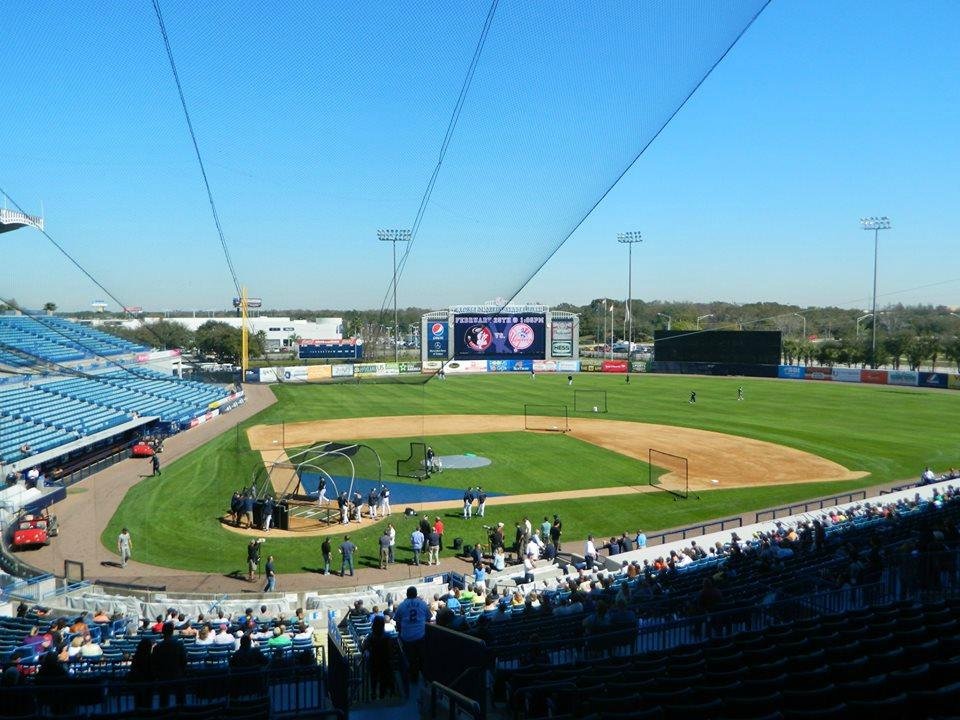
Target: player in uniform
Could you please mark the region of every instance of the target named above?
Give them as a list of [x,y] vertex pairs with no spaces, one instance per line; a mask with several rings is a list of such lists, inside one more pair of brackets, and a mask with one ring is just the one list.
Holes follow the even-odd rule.
[[744,398],[744,393],[743,388],[744,387],[740,386],[737,391],[737,400],[741,402]]
[[689,403],[691,404],[695,404],[696,402],[696,393],[695,391],[691,391],[689,399]]

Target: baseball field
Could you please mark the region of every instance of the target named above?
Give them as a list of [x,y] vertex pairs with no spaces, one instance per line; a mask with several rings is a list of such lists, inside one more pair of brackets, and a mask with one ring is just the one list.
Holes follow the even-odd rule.
[[[439,455],[477,455],[491,460],[485,468],[446,471],[425,482],[455,489],[480,484],[500,496],[490,500],[485,524],[503,521],[509,529],[525,515],[536,524],[546,515],[561,514],[565,538],[601,537],[641,528],[649,532],[918,476],[926,464],[941,470],[960,462],[953,424],[960,408],[960,393],[877,386],[747,379],[633,375],[628,385],[623,376],[580,374],[570,388],[564,375],[509,375],[457,376],[424,384],[279,385],[272,388],[279,402],[163,469],[162,476],[145,480],[132,487],[100,536],[105,547],[113,550],[118,530],[125,525],[137,540],[137,560],[164,567],[226,574],[242,569],[246,537],[220,524],[231,494],[287,450],[322,440],[361,441],[375,448],[382,458],[385,479],[393,488],[412,480],[392,477],[392,469],[412,441],[427,441]],[[651,447],[689,458],[690,499],[680,500],[648,485],[647,449]],[[269,546],[280,574],[316,569],[321,539],[315,535],[273,532]],[[524,404],[567,405],[569,433],[524,431]],[[443,516],[448,538],[461,537],[470,544],[486,538],[479,520],[462,521],[457,501],[430,505],[429,514]],[[361,565],[376,565],[376,539],[385,526],[381,523],[350,527]],[[573,390],[606,390],[608,413],[574,411]],[[398,529],[398,561],[409,559],[406,539],[413,523],[399,515],[396,503],[392,520]],[[737,401],[737,387],[744,387],[745,400]],[[697,404],[687,402],[692,389],[697,393]]]

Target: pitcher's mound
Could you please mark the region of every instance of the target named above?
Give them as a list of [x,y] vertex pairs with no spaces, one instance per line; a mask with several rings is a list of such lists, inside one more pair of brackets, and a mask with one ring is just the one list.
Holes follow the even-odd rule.
[[490,465],[492,461],[488,458],[470,454],[465,454],[461,455],[447,455],[441,456],[442,465],[444,470],[451,469],[469,469],[483,467]]

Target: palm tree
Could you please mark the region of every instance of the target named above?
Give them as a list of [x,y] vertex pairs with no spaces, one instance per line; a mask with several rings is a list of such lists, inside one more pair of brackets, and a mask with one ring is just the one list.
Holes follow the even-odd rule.
[[53,302],[46,302],[43,307],[43,308],[47,315],[53,315],[57,309],[57,304]]

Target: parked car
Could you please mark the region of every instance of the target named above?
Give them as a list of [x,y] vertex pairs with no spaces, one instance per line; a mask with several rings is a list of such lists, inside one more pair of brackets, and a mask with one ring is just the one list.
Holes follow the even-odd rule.
[[16,550],[50,544],[50,539],[58,534],[58,522],[56,516],[52,516],[44,510],[41,514],[27,514],[21,517],[17,524],[13,534],[11,549]]

